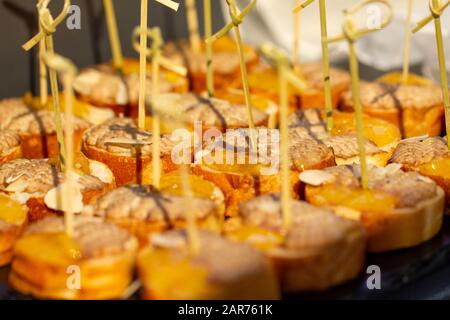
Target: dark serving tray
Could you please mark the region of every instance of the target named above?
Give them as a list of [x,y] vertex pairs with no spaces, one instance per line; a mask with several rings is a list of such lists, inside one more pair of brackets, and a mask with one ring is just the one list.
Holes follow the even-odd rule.
[[[367,265],[378,265],[381,270],[381,290],[368,290],[366,283],[368,275],[366,274],[354,281],[324,292],[285,295],[284,299],[450,299],[450,219],[447,215],[442,230],[438,235],[429,241],[417,247],[383,254],[369,254],[367,260]],[[29,297],[19,294],[8,286],[7,279],[9,268],[0,268],[0,299],[31,299]]]

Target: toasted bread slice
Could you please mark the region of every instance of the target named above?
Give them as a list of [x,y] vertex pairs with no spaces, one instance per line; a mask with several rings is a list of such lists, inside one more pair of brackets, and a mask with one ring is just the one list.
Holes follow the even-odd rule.
[[[311,108],[319,108],[325,106],[324,85],[322,67],[320,64],[304,64],[300,66],[297,72],[306,82],[308,89],[302,92],[300,92],[292,86],[289,89],[289,107],[294,110],[300,108],[306,109]],[[279,78],[277,70],[265,64],[261,63],[260,65],[254,67],[248,75],[248,79],[250,87],[252,93],[262,95],[276,102],[280,101],[279,88]],[[348,73],[342,70],[331,68],[330,72],[331,84],[332,103],[333,107],[337,107],[342,94],[349,88],[350,82],[350,77]],[[242,80],[238,78],[232,85],[233,88],[242,88]]]
[[267,257],[271,260],[277,270],[282,290],[286,292],[291,292],[324,290],[338,285],[355,278],[361,273],[364,264],[366,240],[364,228],[359,222],[344,219],[333,214],[330,210],[316,207],[301,201],[291,200],[292,224],[288,229],[284,229],[281,211],[281,203],[279,194],[267,194],[242,203],[240,207],[240,214],[242,221],[242,226],[227,234],[234,239],[247,242],[262,250]]
[[134,261],[137,248],[137,241],[126,231],[112,224],[104,223],[99,219],[83,217],[76,217],[74,224],[74,233],[72,239],[64,234],[64,218],[51,217],[38,222],[29,227],[23,237],[16,243],[9,281],[12,286],[21,293],[33,295],[38,298],[51,299],[105,299],[120,298],[131,281]]
[[[93,204],[84,208],[82,215],[100,217],[107,221],[121,226],[128,230],[138,238],[141,244],[145,244],[148,239],[149,234],[164,231],[175,228],[182,228],[186,226],[187,220],[187,211],[184,197],[174,195],[159,193],[149,186],[136,186],[125,186],[112,190],[101,197]],[[221,219],[218,205],[212,200],[197,197],[192,199],[193,207],[191,209],[197,220],[198,226],[219,232],[220,228]]]
[[[120,75],[111,65],[101,65],[87,68],[81,71],[74,81],[74,88],[78,99],[89,104],[99,107],[112,109],[117,116],[122,115],[133,117],[137,117],[137,109],[139,93],[139,83],[138,70],[132,65],[138,63],[132,60],[126,60],[125,75]],[[183,93],[188,91],[188,79],[163,70],[160,76],[160,89],[162,93],[173,92]],[[146,80],[147,93],[151,94],[152,81],[150,73]]]
[[447,205],[450,205],[450,174],[449,170],[450,166],[450,152],[448,148],[447,143],[442,137],[430,137],[428,138],[414,138],[405,140],[400,143],[395,150],[390,160],[391,163],[401,164],[405,170],[416,171],[423,175],[432,179],[443,189],[446,195],[446,201]]
[[143,286],[142,294],[145,299],[222,300],[275,299],[279,298],[278,286],[275,275],[270,265],[261,253],[247,245],[231,241],[212,233],[205,231],[198,231],[199,249],[196,253],[190,254],[187,234],[183,229],[152,236],[151,245],[140,252],[138,259],[138,267],[139,277]]
[[[288,119],[289,125],[291,131],[305,132],[324,143],[329,147],[333,149],[337,164],[346,164],[359,163],[359,148],[356,133],[355,117],[353,113],[347,113],[335,111],[333,114],[334,125],[331,133],[326,130],[326,124],[325,113],[318,109],[309,109],[305,110],[300,110],[290,115]],[[385,166],[393,150],[401,138],[399,130],[393,125],[387,122],[365,116],[364,119],[364,126],[365,146],[368,162],[380,166]]]
[[[398,126],[404,138],[427,135],[436,136],[442,132],[442,122],[444,115],[444,110],[441,89],[437,86],[424,86],[403,84],[397,85],[382,83],[361,83],[361,101],[364,113],[376,118],[382,119],[390,122]],[[350,91],[343,95],[341,106],[344,111],[353,111],[354,109],[351,92]]]
[[[194,166],[193,172],[216,184],[224,192],[227,206],[226,216],[235,216],[238,211],[238,206],[241,201],[248,200],[260,194],[281,191],[281,182],[279,170],[279,154],[277,136],[278,131],[262,132],[258,139],[259,152],[251,151],[249,147],[248,130],[229,131],[219,139],[206,145],[203,151],[202,163]],[[292,196],[297,197],[302,193],[302,186],[296,177],[300,171],[316,168],[324,168],[335,164],[334,154],[330,148],[306,134],[299,134],[291,130],[289,151],[290,157]],[[232,151],[232,163],[228,165],[230,158],[228,152]]]
[[[162,106],[172,112],[183,116],[185,121],[184,126],[193,130],[196,123],[200,123],[202,129],[206,130],[211,129],[216,129],[223,132],[228,129],[244,128],[248,127],[248,116],[246,107],[242,104],[233,104],[227,101],[213,98],[209,99],[190,93],[185,94],[163,94],[158,96],[155,100],[155,104]],[[253,121],[256,126],[263,126],[267,124],[268,118],[267,114],[257,109],[253,109]],[[175,121],[168,116],[163,120],[167,122]]]
[[21,143],[20,136],[13,131],[7,130],[0,130],[0,165],[4,163],[14,159],[21,158],[22,156]]
[[[104,163],[110,168],[114,175],[118,186],[135,183],[142,182],[144,172],[151,166],[152,160],[152,151],[153,136],[151,132],[138,129],[133,120],[129,118],[114,118],[104,123],[89,129],[84,135],[83,139],[82,152],[89,158]],[[171,151],[174,144],[169,138],[169,136],[161,136],[161,154],[162,168],[163,172],[169,172],[176,169],[176,165],[172,162]]]
[[[0,114],[3,114],[0,118],[0,129],[7,129],[15,132],[20,136],[22,147],[22,153],[25,158],[32,159],[39,159],[51,157],[58,155],[58,146],[56,136],[56,127],[54,115],[52,112],[45,110],[38,110],[29,106],[21,99],[8,99],[0,101]],[[86,121],[76,117],[74,119],[74,151],[80,150],[82,133],[91,125]],[[64,128],[65,119],[64,115],[62,116],[63,128]]]
[[[190,81],[191,91],[198,93],[202,93],[207,90],[206,83],[207,62],[204,50],[204,46],[199,54],[191,48],[188,41],[184,40],[174,42],[170,42],[165,45],[163,54],[179,65],[184,65],[188,70]],[[238,49],[233,39],[228,37],[222,37],[213,43],[212,63],[214,72],[214,80],[215,88],[219,90],[227,86],[235,79],[241,76],[240,62],[238,53]],[[248,45],[244,45],[245,62],[248,71],[259,62],[259,57],[255,49]]]
[[398,165],[390,165],[385,168],[371,167],[369,171],[369,189],[362,189],[359,180],[359,166],[341,166],[325,169],[321,171],[308,171],[301,174],[300,179],[307,184],[305,192],[306,201],[316,205],[335,208],[337,213],[346,217],[361,221],[366,228],[368,235],[368,250],[372,252],[382,252],[416,246],[434,237],[439,231],[442,225],[445,199],[443,190],[430,179],[422,176],[415,172],[403,172]]
[[[28,220],[31,222],[42,219],[46,216],[59,214],[61,209],[58,208],[57,201],[47,196],[50,192],[55,192],[64,180],[66,176],[58,170],[57,166],[47,159],[36,160],[16,159],[0,166],[0,192],[9,196],[20,203],[28,206]],[[115,186],[114,178],[111,172],[106,165],[95,161],[88,161],[87,166],[88,172],[80,172],[77,177],[77,185],[79,186],[82,197],[81,201],[85,204],[90,202]]]
[[[304,64],[300,66],[298,71],[305,79],[308,85],[308,89],[300,94],[300,104],[302,109],[316,108],[325,106],[325,98],[323,69],[321,64],[311,63],[313,64]],[[332,68],[330,70],[332,106],[336,108],[342,95],[347,91],[350,86],[351,78],[348,72],[340,69]]]
[[0,194],[0,267],[7,265],[11,261],[12,255],[12,249],[15,242],[22,232],[27,223],[27,208],[8,197],[8,196]]

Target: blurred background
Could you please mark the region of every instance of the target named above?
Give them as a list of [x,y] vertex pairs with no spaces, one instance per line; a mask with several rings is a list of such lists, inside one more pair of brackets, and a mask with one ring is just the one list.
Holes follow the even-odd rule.
[[[38,71],[34,52],[27,53],[20,47],[30,38],[35,35],[37,27],[36,6],[37,0],[0,0],[0,98],[20,96],[31,89],[37,90],[37,76],[33,80],[30,76],[32,70]],[[63,22],[55,34],[55,48],[57,52],[73,60],[79,68],[93,64],[107,61],[111,58],[106,27],[103,13],[102,0],[72,0],[72,4],[80,6],[81,12],[81,30],[69,30]],[[178,14],[152,0],[149,4],[149,25],[159,25],[166,40],[187,36],[186,18],[184,5],[181,5]],[[114,0],[124,55],[130,57],[137,57],[131,46],[131,34],[134,27],[139,24],[140,16],[140,0]],[[223,24],[223,20],[219,0],[212,0],[214,30],[218,30]],[[55,16],[59,13],[62,7],[63,0],[53,0],[51,5],[52,11]],[[202,1],[197,1],[200,18],[203,11]],[[200,20],[200,28],[203,28],[202,18]]]
[[[24,91],[37,90],[36,63],[35,51],[27,53],[20,47],[37,32],[36,0],[0,0],[0,68],[0,98],[24,95]],[[81,8],[81,30],[69,30],[64,22],[55,35],[56,51],[73,60],[79,68],[110,60],[110,50],[101,0],[72,0],[73,4]],[[361,63],[361,78],[372,79],[384,72],[401,69],[405,31],[405,23],[408,0],[392,0],[395,14],[393,23],[385,30],[377,32],[357,42],[358,55]],[[288,52],[292,52],[293,24],[292,8],[298,0],[258,0],[257,6],[247,18],[241,28],[245,41],[256,46],[265,41],[271,41]],[[439,80],[433,23],[416,35],[412,36],[411,59],[412,71]],[[187,30],[184,0],[176,0],[181,4],[178,14],[152,0],[149,4],[149,24],[160,26],[166,41],[187,36]],[[301,13],[301,62],[321,59],[318,0]],[[137,57],[130,44],[130,36],[133,29],[139,22],[140,0],[114,0],[124,55],[130,57]],[[360,0],[327,0],[327,7],[329,35],[341,33],[342,17],[342,9],[354,4]],[[228,19],[226,0],[212,0],[213,22],[214,31],[219,30]],[[330,46],[331,59],[333,64],[346,68],[346,42]],[[414,0],[413,24],[429,14],[428,0]],[[442,18],[447,55],[450,58],[450,44],[448,33],[450,26],[450,9]],[[200,30],[203,30],[203,0],[197,0]],[[63,0],[53,0],[51,7],[55,15],[61,10]],[[362,12],[363,20],[372,17],[378,13],[373,8]],[[242,9],[250,0],[237,0]]]

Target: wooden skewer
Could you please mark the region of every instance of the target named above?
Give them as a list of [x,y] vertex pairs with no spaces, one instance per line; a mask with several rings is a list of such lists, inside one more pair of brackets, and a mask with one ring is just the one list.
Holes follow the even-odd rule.
[[[27,52],[44,39],[45,43],[46,51],[48,55],[53,55],[54,53],[53,33],[56,32],[57,27],[65,18],[67,16],[70,5],[70,0],[65,0],[63,9],[56,19],[54,20],[47,8],[51,0],[40,0],[37,6],[39,14],[39,20],[40,26],[38,34],[22,46]],[[60,169],[63,169],[65,164],[65,146],[61,118],[61,112],[59,100],[59,92],[56,71],[50,69],[50,85],[53,98],[53,102],[55,118],[57,140],[59,149]]]
[[445,111],[445,117],[447,137],[448,147],[450,150],[450,139],[448,136],[450,132],[450,99],[448,89],[447,67],[446,66],[445,52],[443,44],[442,29],[441,22],[440,18],[445,9],[450,5],[450,0],[443,4],[441,0],[430,0],[429,6],[431,13],[431,15],[423,19],[413,30],[414,34],[419,31],[431,21],[434,20],[435,28],[435,32],[437,47],[442,91],[444,103]]
[[[148,34],[147,36],[148,28],[148,0],[141,0],[140,35],[140,64],[139,89],[140,87],[139,96],[139,104],[138,127],[141,129],[145,129],[146,107],[146,86],[147,70],[146,66],[147,62],[147,44]],[[171,0],[154,0],[177,12],[179,4]]]
[[63,188],[62,201],[63,201],[65,210],[64,216],[65,220],[65,229],[66,233],[69,237],[73,237],[74,223],[74,214],[72,202],[72,191],[76,187],[76,183],[74,180],[74,152],[73,119],[72,105],[74,93],[73,92],[73,82],[78,71],[71,61],[55,54],[51,54],[47,53],[43,58],[50,69],[61,74],[61,76],[65,91],[66,119],[65,123],[66,135],[65,134],[67,148],[65,172],[66,176],[66,181]]
[[145,129],[145,125],[146,111],[145,107],[146,101],[146,89],[147,67],[147,57],[146,53],[147,49],[147,41],[148,37],[147,33],[148,23],[148,0],[141,0],[141,7],[140,30],[140,49],[139,56],[140,54],[139,83],[140,83],[139,88],[138,123],[138,127],[141,129]]
[[194,0],[186,0],[187,19],[189,32],[189,36],[190,46],[194,53],[200,54],[201,52],[201,42],[199,32],[198,19],[196,7],[196,1]]
[[[47,69],[45,63],[46,62],[42,59],[46,53],[46,49],[45,38],[43,38],[39,43],[39,72],[40,94],[40,103],[41,107],[47,105],[48,99],[48,83],[47,76],[48,78]],[[42,27],[40,23],[39,24],[39,31],[42,32]]]
[[[211,42],[206,42],[206,53],[207,75],[207,85],[208,97],[210,98],[214,97],[214,71],[212,62],[212,58],[213,50]],[[211,0],[204,0],[204,14],[205,34],[205,38],[208,39],[212,36],[212,28],[211,5]]]
[[114,5],[112,0],[103,0],[104,8],[105,12],[108,31],[113,60],[113,65],[116,70],[122,70],[124,61],[123,60],[122,50],[120,42],[120,37],[118,31],[117,23]]
[[261,48],[262,52],[269,58],[275,61],[279,75],[280,87],[280,136],[281,168],[281,201],[282,207],[283,223],[285,230],[289,228],[292,223],[291,205],[290,170],[289,143],[288,113],[289,109],[288,86],[292,85],[300,91],[304,91],[307,87],[307,86],[303,79],[296,74],[295,70],[291,70],[289,67],[289,62],[287,56],[280,50],[269,44],[264,44]]
[[197,255],[200,249],[198,230],[196,223],[196,219],[194,213],[193,195],[189,179],[189,175],[188,170],[186,165],[181,165],[179,169],[182,185],[183,190],[183,194],[186,206],[187,228],[189,243],[190,252],[193,256]]
[[[294,26],[293,53],[293,60],[294,68],[298,71],[300,71],[300,46],[301,26],[301,21],[300,14],[299,12],[295,12],[293,13],[294,17]],[[302,1],[300,0],[296,1],[299,3]]]
[[[198,229],[196,223],[196,219],[194,211],[193,196],[191,185],[189,178],[189,172],[187,164],[181,164],[178,170],[181,179],[182,189],[186,207],[187,226],[187,230],[189,243],[189,247],[191,255],[197,255],[200,249],[200,243],[198,233]],[[171,118],[171,124],[176,128],[185,127],[186,121],[184,115],[171,110],[168,108],[154,104],[153,107],[153,115],[163,116]]]
[[361,184],[364,189],[368,189],[368,170],[366,150],[365,145],[366,141],[364,135],[363,114],[360,96],[360,91],[359,70],[358,61],[355,49],[355,43],[358,38],[372,32],[377,31],[372,29],[366,28],[358,29],[353,18],[353,14],[370,4],[375,3],[381,4],[386,6],[388,10],[388,14],[385,18],[381,25],[381,29],[385,27],[392,21],[392,8],[390,2],[385,0],[366,0],[357,4],[353,7],[344,11],[344,30],[343,34],[330,38],[327,42],[333,42],[340,41],[344,39],[347,40],[349,48],[349,60],[352,79],[352,94],[355,111],[357,134],[361,172]]
[[227,4],[229,7],[229,11],[231,22],[214,35],[206,40],[208,42],[212,42],[222,37],[226,36],[229,31],[234,30],[240,61],[241,71],[245,101],[247,109],[248,122],[250,131],[251,148],[256,151],[256,135],[252,108],[253,110],[251,99],[245,59],[245,55],[243,43],[241,37],[239,26],[245,17],[254,7],[256,3],[256,0],[252,0],[244,10],[240,11],[237,6],[235,0],[226,0]]
[[406,21],[405,34],[405,39],[403,57],[403,64],[402,81],[403,83],[407,83],[409,75],[410,64],[410,60],[411,38],[411,31],[410,33],[413,7],[413,0],[408,0],[408,8]]
[[[327,131],[331,132],[333,125],[333,112],[332,101],[331,86],[330,69],[329,56],[328,43],[327,41],[328,37],[327,24],[326,11],[326,7],[325,0],[319,0],[320,17],[321,29],[321,35],[322,57],[323,65],[324,89],[325,99],[326,119],[326,123]],[[294,9],[294,14],[299,15],[300,11],[310,5],[314,0],[308,0],[303,3],[298,4]]]
[[[153,141],[152,146],[153,150],[152,152],[153,158],[152,163],[153,183],[156,188],[160,188],[161,161],[160,160],[161,149],[160,142],[160,118],[158,114],[153,114],[152,125],[152,137]],[[160,68],[160,61],[162,41],[162,37],[159,28],[155,29],[156,34],[153,40],[152,53],[153,51],[152,64],[152,105],[154,105],[157,97],[160,92],[159,86]]]
[[[143,52],[146,58],[151,56],[152,60],[152,111],[155,111],[154,107],[156,104],[156,100],[160,92],[159,86],[160,70],[161,65],[174,72],[183,76],[187,74],[186,68],[178,65],[163,57],[161,53],[161,49],[163,45],[163,41],[160,29],[156,27],[148,30],[147,29],[146,36],[152,40],[152,49],[147,49]],[[156,188],[160,188],[161,168],[161,163],[160,156],[161,152],[160,131],[160,115],[156,112],[152,112],[153,117],[152,122],[152,183]],[[142,31],[138,27],[133,30],[132,44],[134,49],[142,53],[140,46],[135,39],[137,35],[142,35]]]

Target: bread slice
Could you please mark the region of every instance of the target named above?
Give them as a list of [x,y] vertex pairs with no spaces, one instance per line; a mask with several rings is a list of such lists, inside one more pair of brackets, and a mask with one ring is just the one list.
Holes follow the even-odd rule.
[[[275,139],[279,131],[261,132],[261,136],[257,138],[259,151],[249,151],[249,130],[241,130],[229,131],[224,135],[204,147],[202,162],[194,166],[193,172],[214,183],[222,190],[225,196],[227,216],[236,216],[239,203],[261,194],[281,191],[281,181],[279,169],[279,149],[278,141],[270,139]],[[290,144],[289,148],[291,173],[290,171],[292,197],[299,197],[304,190],[298,180],[298,173],[306,169],[323,168],[335,165],[335,159],[332,150],[322,143],[305,134],[301,134],[291,131],[290,136]],[[228,166],[226,157],[230,149],[233,153],[233,163]],[[258,161],[250,163],[253,157]],[[267,151],[265,155],[263,150]]]
[[368,250],[372,252],[383,252],[416,246],[434,237],[439,231],[442,225],[445,199],[443,190],[430,179],[413,172],[403,172],[398,165],[390,165],[385,168],[372,167],[369,171],[369,190],[362,189],[359,180],[359,166],[340,166],[319,171],[301,173],[300,179],[307,184],[305,192],[306,200],[312,204],[334,208],[338,214],[351,219],[355,219],[363,223],[368,233]]
[[143,299],[168,300],[254,300],[258,299],[267,300],[278,299],[280,295],[275,275],[270,265],[262,254],[248,245],[231,241],[212,233],[205,231],[198,231],[199,248],[196,253],[191,254],[189,250],[187,232],[183,229],[152,236],[151,245],[140,252],[137,263],[139,276],[143,287],[142,293]]
[[[104,163],[110,168],[114,175],[118,186],[126,184],[141,183],[145,171],[151,170],[153,137],[151,132],[138,129],[133,120],[129,118],[114,118],[102,124],[90,128],[84,135],[82,149],[83,153],[90,159]],[[172,162],[171,151],[174,144],[168,136],[161,136],[161,152],[162,172],[169,172],[175,170],[177,166]]]
[[[0,166],[0,193],[5,194],[22,204],[28,206],[28,220],[32,222],[39,220],[47,216],[53,216],[61,213],[56,200],[46,197],[51,192],[55,192],[65,178],[63,173],[58,172],[57,166],[49,160],[45,159],[38,160],[16,159]],[[77,185],[79,186],[82,197],[81,201],[85,204],[92,202],[98,197],[115,186],[114,178],[110,170],[104,164],[94,161],[87,161],[88,168],[84,169],[89,172],[80,172],[77,177]]]
[[[190,46],[189,42],[185,40],[180,40],[176,42],[170,42],[165,45],[163,51],[163,55],[180,65],[184,65],[188,70],[190,86],[191,91],[200,94],[207,90],[206,80],[207,62],[203,46],[200,53],[195,52]],[[229,37],[223,37],[213,42],[213,50],[212,61],[214,73],[214,83],[216,90],[228,87],[230,83],[241,76],[241,72],[240,61],[238,53],[238,49],[233,39]],[[250,70],[259,63],[259,58],[258,54],[254,48],[248,45],[244,45],[244,51],[246,67]]]
[[7,196],[0,194],[0,267],[8,265],[11,260],[14,243],[21,234],[27,223],[27,207],[16,202]]
[[270,194],[255,198],[240,205],[240,216],[243,222],[241,227],[227,235],[234,239],[248,242],[261,250],[271,261],[276,268],[283,292],[293,292],[325,290],[356,278],[361,273],[365,258],[366,236],[362,224],[356,221],[347,220],[334,215],[331,210],[315,207],[302,201],[292,200],[291,204],[292,224],[286,229],[283,225],[283,221],[281,213],[281,203],[279,194]]
[[447,141],[443,138],[439,137],[430,137],[426,138],[418,138],[406,139],[399,144],[395,150],[390,160],[391,163],[401,164],[404,170],[416,171],[423,175],[432,179],[444,190],[446,197],[446,204],[450,206],[450,175],[449,171],[450,163],[450,152],[447,145]]
[[[52,111],[44,110],[37,110],[28,105],[21,99],[7,99],[0,101],[0,113],[3,115],[0,119],[0,128],[10,130],[15,132],[20,136],[22,148],[22,153],[25,158],[32,159],[39,159],[59,156],[59,152],[56,134],[56,130],[55,117]],[[83,133],[90,125],[88,122],[75,116],[74,121],[74,151],[80,151],[81,139]],[[62,114],[62,127],[65,128],[65,118]]]
[[[405,84],[396,85],[383,83],[361,83],[361,101],[364,113],[370,116],[388,121],[398,126],[404,138],[427,135],[432,136],[438,136],[442,131],[442,122],[444,115],[444,110],[441,89],[437,86],[424,86]],[[354,109],[351,92],[349,91],[342,96],[341,109],[345,111],[353,111]]]
[[138,242],[126,231],[112,224],[105,223],[98,219],[83,217],[76,217],[74,224],[74,233],[72,239],[64,234],[64,219],[54,217],[45,219],[34,224],[28,228],[24,236],[16,243],[9,281],[12,287],[22,293],[44,299],[112,299],[121,297],[132,279],[133,266]]
[[11,160],[23,157],[22,156],[21,143],[20,136],[13,131],[5,130],[0,130],[0,165]]
[[[116,224],[126,229],[136,236],[142,245],[146,244],[149,236],[149,234],[162,232],[171,229],[182,228],[186,226],[187,222],[187,210],[184,197],[173,195],[160,193],[149,186],[130,186],[121,187],[108,192],[91,205],[84,208],[82,215],[89,216],[100,217],[106,221]],[[192,199],[193,208],[189,208],[195,216],[199,227],[209,229],[216,232],[220,232],[222,219],[218,206],[213,200],[196,197]]]
[[[124,64],[124,75],[119,74],[111,65],[98,65],[84,69],[76,76],[74,83],[74,87],[77,99],[97,107],[112,109],[117,116],[122,115],[133,117],[137,117],[138,111],[139,83],[139,61],[131,59],[125,59]],[[160,76],[160,89],[162,93],[171,92],[177,92],[182,93],[188,91],[188,79],[170,72],[161,69]],[[152,83],[151,74],[149,73],[146,81],[147,91],[150,95]]]
[[[245,104],[234,104],[224,100],[215,98],[209,99],[203,97],[192,93],[180,94],[171,93],[173,94],[161,94],[154,100],[156,105],[161,106],[175,114],[182,116],[185,122],[184,126],[190,129],[194,129],[196,124],[200,123],[202,130],[215,129],[224,132],[228,129],[247,128],[249,124],[247,110]],[[254,108],[253,111],[253,119],[255,126],[263,126],[267,125],[268,117],[266,113]],[[168,116],[162,121],[169,123],[178,121]]]

